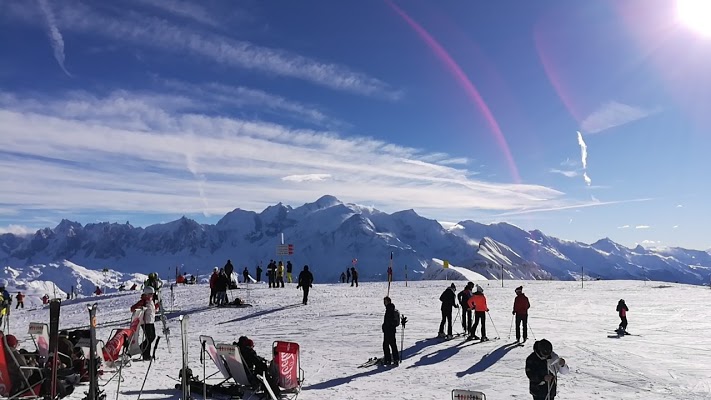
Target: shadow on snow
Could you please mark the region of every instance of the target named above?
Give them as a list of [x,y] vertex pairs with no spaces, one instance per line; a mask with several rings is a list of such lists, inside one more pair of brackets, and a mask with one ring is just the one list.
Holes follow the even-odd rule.
[[456,373],[457,377],[462,377],[466,375],[482,372],[492,366],[507,354],[508,352],[517,347],[516,345],[511,343],[507,343],[497,348],[493,351],[484,355],[477,363],[471,366],[468,370]]
[[235,322],[243,321],[248,319],[270,314],[288,309],[303,306],[299,302],[298,304],[294,304],[276,308],[260,311],[240,317],[231,320],[218,323],[220,325]]
[[333,379],[319,383],[314,384],[303,388],[305,390],[319,390],[331,388],[352,382],[354,380],[363,377],[374,375],[391,369],[380,366],[375,366],[374,369],[366,370],[366,371],[348,376]]
[[[407,367],[408,369],[426,365],[432,365],[447,360],[459,352],[462,348],[481,343],[478,341],[465,341],[467,340],[453,346],[438,350],[434,352],[424,355],[412,365]],[[441,343],[436,339],[432,339],[430,340],[434,344]],[[431,344],[427,344],[422,347],[428,347]]]

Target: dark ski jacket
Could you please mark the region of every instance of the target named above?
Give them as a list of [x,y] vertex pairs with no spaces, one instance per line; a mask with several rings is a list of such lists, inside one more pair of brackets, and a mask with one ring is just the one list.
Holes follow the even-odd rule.
[[468,305],[467,304],[469,299],[471,298],[472,294],[470,289],[464,289],[457,294],[457,298],[463,310],[467,310],[468,309]]
[[307,288],[311,288],[314,279],[312,273],[307,269],[305,269],[300,272],[298,279],[298,283],[297,288],[302,287]]
[[354,280],[358,280],[358,273],[356,269],[354,268],[351,269],[351,274]]
[[629,310],[627,306],[623,301],[622,303],[618,303],[616,309],[619,314],[620,317],[626,317],[626,314]]
[[442,302],[441,307],[441,311],[451,311],[451,308],[458,307],[456,303],[456,299],[454,291],[450,288],[447,288],[441,295],[439,299]]
[[286,268],[287,273],[292,273],[293,269],[293,266],[290,261],[287,261]]
[[[533,347],[534,351],[527,357],[525,371],[529,381],[529,393],[534,396],[544,398],[548,395],[549,384],[545,382],[544,377],[549,373],[547,360],[551,360],[555,353],[553,353],[543,360],[538,355],[538,350],[539,342],[535,342]],[[550,385],[550,393],[551,397],[556,395],[556,384],[555,380],[551,380]]]
[[224,267],[224,271],[229,280],[231,281],[234,268],[230,260],[228,260],[228,261]]
[[513,311],[516,315],[523,316],[527,315],[527,312],[530,307],[530,303],[528,299],[525,294],[521,293],[516,296],[513,307]]
[[227,291],[228,285],[229,287],[230,280],[224,272],[219,274],[216,280],[215,284],[215,288],[214,288],[216,292],[223,292]]
[[394,332],[399,324],[399,320],[397,324],[394,322],[395,312],[395,306],[392,302],[386,306],[386,311],[384,317],[384,321],[382,327],[383,333]]
[[257,355],[256,351],[253,348],[243,344],[238,344],[239,349],[243,359],[246,365],[253,374],[258,375],[262,373],[268,371],[268,366],[267,361],[263,358]]

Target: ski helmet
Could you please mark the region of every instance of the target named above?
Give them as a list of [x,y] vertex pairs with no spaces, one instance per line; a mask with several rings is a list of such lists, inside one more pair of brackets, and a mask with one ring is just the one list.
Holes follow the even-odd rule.
[[545,339],[541,339],[541,340],[536,342],[536,353],[542,358],[546,358],[550,356],[552,352],[552,345],[549,341]]
[[218,267],[214,267],[213,270],[213,272],[218,272]]
[[151,295],[155,293],[155,292],[154,288],[150,286],[146,286],[143,291],[144,294],[151,294]]

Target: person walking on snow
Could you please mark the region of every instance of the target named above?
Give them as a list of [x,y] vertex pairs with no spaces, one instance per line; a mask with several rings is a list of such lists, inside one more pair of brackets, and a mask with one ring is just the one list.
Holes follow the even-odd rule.
[[292,261],[287,261],[286,268],[287,275],[287,279],[288,283],[292,283],[293,282],[292,277],[293,266],[291,262]]
[[480,339],[476,335],[477,326],[481,323],[481,342],[489,340],[486,335],[486,314],[489,310],[487,304],[486,297],[484,296],[483,289],[478,285],[476,285],[476,291],[468,301],[468,307],[474,310],[474,324],[470,332],[469,339]]
[[216,303],[217,293],[216,288],[217,280],[219,276],[218,269],[218,267],[214,267],[213,272],[209,279],[210,293],[209,305],[217,304]]
[[156,308],[153,299],[155,292],[154,288],[150,286],[146,286],[140,300],[131,307],[131,313],[140,308],[144,308],[144,314],[143,316],[144,320],[142,325],[144,330],[145,339],[140,345],[143,360],[151,360],[151,345],[156,336],[154,323],[156,315]]
[[307,305],[308,299],[308,295],[314,279],[312,274],[309,270],[308,265],[304,265],[303,269],[299,275],[298,280],[297,289],[302,288],[303,292],[303,296],[302,303],[303,305]]
[[444,326],[446,321],[448,330],[446,336],[447,340],[452,338],[452,308],[458,308],[456,301],[456,286],[452,282],[451,286],[444,291],[439,298],[442,303],[441,306],[441,311],[442,317],[438,334],[439,339],[445,337],[444,330]]
[[349,283],[351,279],[351,269],[347,267],[346,270],[346,283]]
[[624,300],[620,299],[616,308],[621,321],[617,330],[617,333],[628,334],[626,330],[628,324],[626,315],[629,310]]
[[279,287],[280,284],[282,289],[284,286],[284,278],[283,280],[284,272],[284,266],[282,262],[280,260],[277,268],[277,272],[276,287]]
[[18,292],[16,296],[17,302],[16,309],[19,308],[23,308],[24,310],[24,297],[26,296],[21,293],[23,292]]
[[534,400],[555,400],[557,386],[556,377],[558,371],[564,373],[569,369],[566,365],[565,359],[561,358],[553,351],[552,345],[547,339],[542,339],[534,343],[533,352],[527,357],[525,365],[525,371],[529,381],[529,392],[532,396]]
[[513,307],[512,314],[515,315],[516,323],[516,343],[520,342],[521,334],[521,324],[523,324],[523,342],[526,342],[527,338],[527,314],[530,307],[530,303],[527,297],[523,293],[523,289],[521,285],[515,289],[516,296]]
[[261,276],[263,269],[262,271],[261,265],[258,265],[256,269],[256,280],[258,283],[261,282]]
[[249,275],[248,269],[246,266],[243,271],[243,283],[248,283]]
[[351,286],[359,287],[358,286],[358,273],[355,267],[351,267]]
[[400,357],[398,352],[396,335],[398,327],[400,323],[399,318],[399,314],[391,300],[387,295],[384,299],[384,305],[386,309],[382,329],[384,335],[383,346],[384,355],[383,360],[383,365],[387,365],[392,364],[396,366],[399,364]]
[[340,279],[342,283],[346,283],[346,275],[343,271],[340,276]]
[[471,298],[472,294],[471,292],[474,286],[474,282],[468,282],[463,290],[457,294],[457,298],[461,307],[462,318],[461,319],[463,329],[465,334],[468,334],[471,329],[472,321],[472,311],[468,307],[468,300]]

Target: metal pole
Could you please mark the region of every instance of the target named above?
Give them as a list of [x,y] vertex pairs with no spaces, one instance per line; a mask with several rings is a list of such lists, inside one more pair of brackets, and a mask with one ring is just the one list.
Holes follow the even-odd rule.
[[581,288],[584,288],[584,268],[581,264]]
[[499,264],[501,265],[501,283],[503,289],[504,287],[504,271],[503,264]]
[[407,269],[407,265],[405,265],[405,274],[406,288],[408,284]]

